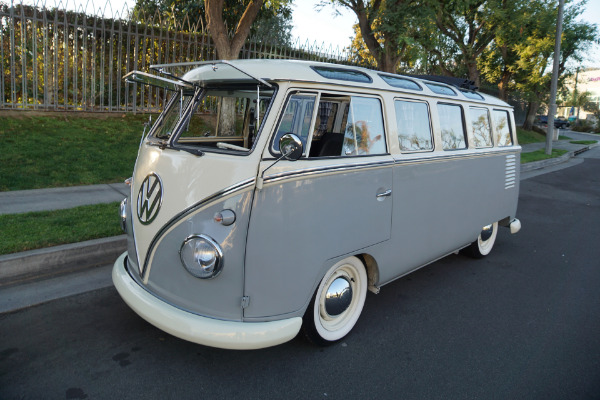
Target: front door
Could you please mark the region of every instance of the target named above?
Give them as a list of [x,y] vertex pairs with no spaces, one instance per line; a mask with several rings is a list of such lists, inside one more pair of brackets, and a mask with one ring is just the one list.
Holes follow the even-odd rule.
[[[304,157],[297,161],[282,160],[266,171],[263,188],[255,194],[248,235],[245,269],[245,296],[249,296],[249,304],[243,315],[248,319],[281,315],[300,310],[307,302],[332,259],[342,256],[360,253],[362,249],[389,239],[391,228],[393,159],[387,152],[380,100],[374,97],[364,97],[318,93],[290,94],[284,116],[274,138],[291,131],[301,137],[308,146]],[[305,121],[311,121],[312,135],[305,136],[307,129],[290,115],[292,107],[303,114],[298,117]],[[260,172],[274,164],[272,143],[261,163]],[[316,133],[320,126],[331,130],[318,136],[323,142],[317,144]],[[313,110],[308,114],[304,103],[313,101]],[[315,146],[326,150],[312,151],[309,146]]]

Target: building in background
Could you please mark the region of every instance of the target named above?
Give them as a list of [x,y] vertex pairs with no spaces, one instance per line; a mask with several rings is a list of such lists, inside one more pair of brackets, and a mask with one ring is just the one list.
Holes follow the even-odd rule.
[[[567,82],[567,87],[570,93],[576,89],[580,93],[587,91],[591,93],[591,101],[600,106],[600,68],[590,68],[579,70],[572,79]],[[573,107],[572,105],[567,105],[558,108],[558,116],[561,116],[572,119],[577,117],[577,107]],[[579,112],[579,119],[586,120],[594,119],[594,117],[591,113],[584,110],[581,106]]]

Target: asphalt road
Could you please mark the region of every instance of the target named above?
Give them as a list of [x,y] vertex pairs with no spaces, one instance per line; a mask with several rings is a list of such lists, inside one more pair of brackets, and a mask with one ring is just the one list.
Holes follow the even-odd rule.
[[162,332],[142,320],[127,307],[112,287],[55,301],[10,314],[0,315],[0,399],[141,399],[203,398],[288,399],[600,399],[600,147],[579,156],[583,160],[575,166],[522,181],[518,216],[524,225],[520,234],[512,235],[503,228],[491,255],[481,261],[453,255],[383,287],[379,295],[369,293],[363,314],[353,332],[342,342],[327,348],[316,348],[300,338],[274,348],[244,352],[213,349],[185,342]]

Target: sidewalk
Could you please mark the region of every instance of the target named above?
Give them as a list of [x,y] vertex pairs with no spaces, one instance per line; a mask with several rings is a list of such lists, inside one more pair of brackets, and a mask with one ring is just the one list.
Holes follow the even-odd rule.
[[[552,144],[552,149],[565,150],[568,152],[562,156],[545,160],[521,164],[521,172],[526,172],[549,167],[569,161],[571,158],[588,150],[599,145],[600,143],[600,135],[580,132],[569,131],[560,133],[568,136],[572,139],[553,141]],[[529,144],[522,145],[522,153],[529,153],[543,149],[547,146],[545,142],[538,142]],[[572,141],[579,141],[581,140],[588,140],[586,141],[596,140],[598,143],[590,145],[585,145],[569,143]]]
[[[127,248],[125,235],[115,237],[100,239],[5,255],[0,255],[0,313],[19,309],[47,301],[43,282],[60,279],[63,275],[66,281],[76,281],[75,289],[64,291],[70,295],[111,285],[108,275],[101,279],[96,276],[103,270],[102,276],[107,275],[111,264]],[[129,193],[129,187],[123,183],[5,192],[0,192],[0,214],[13,214],[34,211],[65,209],[83,205],[121,201]],[[598,145],[572,145],[569,140],[553,141],[553,149],[568,150],[566,154],[560,157],[521,165],[521,172],[527,172],[547,168],[568,161],[576,155]],[[567,132],[570,137],[576,136],[573,140],[600,140],[600,135],[583,134]],[[531,152],[545,148],[545,142],[522,145],[523,153]],[[91,282],[102,282],[83,287],[81,282],[87,280]],[[67,287],[71,283],[64,283]]]
[[[582,139],[563,140],[553,141],[552,146],[553,149],[557,149],[570,151],[577,152],[591,145],[581,145],[569,143],[572,141],[577,140],[596,140],[600,142],[600,135],[595,135],[588,138]],[[546,145],[545,142],[537,142],[539,143],[534,143],[522,145],[522,153],[527,153],[536,151],[541,149],[545,149]]]
[[129,194],[129,187],[124,183],[108,184],[42,189],[27,190],[0,192],[0,215],[5,214],[13,214],[37,211],[44,211],[73,208],[78,206],[113,202],[122,200]]

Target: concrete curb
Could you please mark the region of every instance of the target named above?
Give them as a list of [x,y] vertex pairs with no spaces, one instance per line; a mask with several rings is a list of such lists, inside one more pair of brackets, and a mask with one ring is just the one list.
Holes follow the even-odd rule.
[[586,146],[584,146],[580,149],[568,152],[563,155],[559,157],[544,160],[521,164],[521,172],[527,172],[544,168],[560,164],[569,161],[573,157],[600,145],[599,143]]
[[126,234],[120,236],[98,239],[34,250],[0,256],[0,287],[24,281],[82,270],[112,263],[126,250]]

